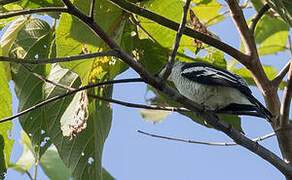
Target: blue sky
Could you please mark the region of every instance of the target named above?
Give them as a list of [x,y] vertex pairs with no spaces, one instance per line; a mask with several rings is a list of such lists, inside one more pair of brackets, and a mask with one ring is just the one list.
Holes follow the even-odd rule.
[[[227,142],[232,141],[226,135],[213,129],[207,128],[195,123],[189,119],[176,113],[172,113],[161,123],[153,124],[142,119],[137,109],[133,109],[117,105],[113,105],[114,113],[111,131],[105,144],[103,158],[103,165],[117,180],[162,180],[160,179],[175,180],[208,179],[235,179],[239,180],[254,179],[263,179],[267,180],[284,179],[284,177],[278,170],[256,155],[245,149],[239,146],[227,147],[217,147],[177,142],[154,138],[137,133],[137,129],[157,134],[211,142]],[[135,83],[131,84],[115,85],[113,98],[136,103],[145,103],[144,99],[146,86],[141,83]],[[270,133],[272,129],[268,123],[262,119],[244,116],[242,119],[242,126],[247,136],[253,138]],[[230,18],[209,29],[217,35],[224,41],[235,47],[239,48],[239,37]],[[262,58],[265,64],[275,65],[275,61],[277,58],[277,68],[282,67],[290,57],[289,52],[284,52],[277,55],[269,56]],[[281,157],[275,136],[260,143]],[[12,170],[9,170],[6,179],[10,180],[17,179],[28,179],[26,175],[22,175]],[[13,149],[11,160],[14,161],[20,156],[22,149],[17,142]],[[13,137],[18,141],[21,129],[17,120],[14,120]],[[131,70],[128,71],[117,77],[117,79],[137,77],[137,74]],[[253,94],[263,103],[263,99],[257,88],[252,87]],[[43,180],[48,179],[39,167],[38,174],[38,178]],[[14,94],[13,101],[13,108],[15,114],[17,110],[17,101]],[[245,14],[249,17],[254,12],[250,10]],[[231,59],[227,55],[226,59]]]

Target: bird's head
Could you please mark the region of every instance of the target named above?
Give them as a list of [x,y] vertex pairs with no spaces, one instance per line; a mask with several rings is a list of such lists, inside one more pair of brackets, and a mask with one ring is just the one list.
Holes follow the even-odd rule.
[[[174,62],[172,69],[172,72],[175,71],[181,71],[181,67],[186,63],[182,62],[176,62],[178,61]],[[168,64],[164,64],[166,65],[162,66],[158,72],[154,74],[154,76],[159,77],[161,78],[165,72]],[[173,74],[173,73],[171,73],[168,79],[170,79]]]

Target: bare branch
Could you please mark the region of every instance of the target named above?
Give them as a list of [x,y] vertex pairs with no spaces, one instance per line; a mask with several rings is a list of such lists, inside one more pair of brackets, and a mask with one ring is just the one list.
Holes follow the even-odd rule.
[[169,76],[171,72],[173,64],[174,64],[175,59],[177,51],[178,50],[180,41],[185,28],[187,16],[188,11],[190,3],[191,0],[187,0],[184,7],[183,8],[183,14],[181,20],[181,22],[178,29],[176,36],[175,42],[174,42],[172,50],[170,55],[169,56],[168,61],[168,65],[167,63],[166,69],[162,77],[162,80],[165,81]]
[[256,26],[258,22],[261,18],[270,8],[269,4],[268,3],[266,4],[261,8],[257,14],[251,21],[250,27],[249,28],[252,33],[254,33],[255,29]]
[[63,98],[81,91],[99,86],[111,84],[121,83],[134,82],[142,82],[144,81],[140,78],[134,78],[132,79],[127,79],[115,80],[103,82],[92,84],[87,85],[74,90],[68,92],[61,95],[50,98],[43,101],[25,110],[14,115],[0,120],[0,123],[2,123],[13,119],[23,115],[27,113],[45,105]]
[[109,50],[111,51],[99,52],[95,53],[83,54],[75,56],[63,57],[59,58],[41,59],[28,59],[14,58],[2,56],[0,56],[0,61],[12,62],[16,63],[27,64],[44,64],[61,62],[78,61],[78,60],[87,59],[98,57],[112,56],[117,57],[118,55],[118,53],[114,50]]
[[278,74],[272,81],[272,83],[275,87],[279,87],[280,83],[284,80],[283,79],[288,72],[290,67],[290,62],[291,64],[292,58],[281,70]]
[[[200,144],[204,145],[219,146],[230,146],[239,145],[235,142],[208,142],[202,141],[190,140],[181,138],[177,138],[165,136],[158,135],[146,132],[139,130],[137,130],[138,133],[142,133],[142,134],[157,138],[160,138],[170,140],[179,141],[189,143]],[[275,132],[273,132],[264,136],[259,137],[252,139],[252,141],[257,142],[267,139],[275,135]]]
[[91,0],[90,9],[89,16],[93,21],[94,19],[94,10],[95,4],[95,0]]
[[[218,119],[214,112],[209,111],[204,109],[198,104],[197,104],[183,96],[163,82],[153,76],[135,60],[119,47],[119,45],[108,35],[106,33],[96,22],[92,22],[89,17],[76,8],[72,4],[69,0],[62,0],[68,8],[68,12],[76,17],[91,28],[110,48],[119,51],[119,58],[125,62],[137,72],[145,82],[164,93],[174,100],[181,104],[186,108],[196,113],[198,117],[204,119],[208,124],[217,129],[223,132],[234,140],[238,144],[248,149],[261,157],[266,160],[273,165],[283,173],[287,176],[292,177],[292,167],[275,154],[264,147],[246,137],[237,130],[230,125]],[[220,42],[224,47],[229,46],[217,40],[213,41],[208,35],[204,40],[204,36],[199,37],[194,37],[211,45],[215,44],[215,47],[219,47],[216,43]],[[236,58],[240,60],[243,56],[250,57],[232,48],[235,54],[231,53],[233,57],[236,53]],[[127,8],[133,8],[132,3],[128,3],[123,0],[110,0],[117,4],[120,2],[125,5],[125,3],[130,4]],[[163,21],[167,23],[172,22],[165,18]],[[192,34],[193,33],[197,35],[200,33],[191,30]],[[179,28],[175,23],[175,31]],[[226,53],[226,50],[222,46],[218,49],[223,49]],[[139,13],[142,8],[139,8],[138,11]],[[169,25],[167,24],[164,26],[169,27]],[[187,28],[185,32],[188,32]],[[242,60],[246,62],[246,59]],[[149,11],[151,14],[154,14]]]
[[288,74],[287,85],[284,89],[283,96],[283,98],[280,110],[280,116],[281,114],[280,121],[280,127],[287,127],[289,120],[289,116],[290,108],[292,93],[292,63],[290,63],[289,73]]
[[30,14],[32,14],[46,12],[68,12],[67,8],[61,7],[47,7],[43,8],[28,9],[24,10],[16,10],[16,11],[0,13],[0,19],[10,18],[11,17],[23,15]]

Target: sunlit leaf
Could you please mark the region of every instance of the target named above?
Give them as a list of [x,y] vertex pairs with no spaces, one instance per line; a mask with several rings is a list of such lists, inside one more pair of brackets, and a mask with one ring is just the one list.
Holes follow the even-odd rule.
[[219,14],[219,10],[224,6],[220,4],[214,0],[196,0],[191,2],[194,3],[192,9],[196,15],[200,20],[203,23],[207,26],[209,26],[217,23],[225,19],[224,15],[223,14]]
[[[8,12],[12,10],[22,9],[20,8],[22,7],[16,4],[8,4],[6,5],[1,7],[0,5],[0,9],[1,13]],[[18,17],[16,15],[15,17],[5,18],[6,19],[1,19],[0,24],[0,30],[1,30],[7,25],[15,19]]]
[[[15,140],[10,139],[10,135],[12,127],[12,123],[13,122],[9,121],[7,122],[1,123],[0,128],[0,178],[6,171],[6,169],[8,165],[12,148],[14,141]],[[0,105],[1,109],[0,114],[0,119],[11,116],[12,114],[12,106],[11,108],[12,100],[11,93],[8,85],[8,81],[5,73],[4,66],[2,62],[0,62]]]
[[272,18],[266,15],[260,19],[255,29],[255,40],[258,45],[258,49],[259,55],[266,55],[275,53],[279,51],[283,51],[285,50],[285,46],[287,42],[289,33],[289,28],[283,21],[278,18]]
[[25,171],[29,169],[33,164],[35,160],[34,149],[31,143],[30,138],[26,133],[22,131],[21,133],[22,137],[22,140],[21,138],[20,142],[23,146],[24,149],[23,150],[22,154],[18,160],[16,162],[14,168],[16,167],[20,167],[22,171]]
[[156,123],[161,121],[165,119],[168,115],[172,113],[171,111],[155,110],[150,110],[144,109],[146,110],[139,110],[139,112],[142,116],[145,119],[152,122],[152,123]]

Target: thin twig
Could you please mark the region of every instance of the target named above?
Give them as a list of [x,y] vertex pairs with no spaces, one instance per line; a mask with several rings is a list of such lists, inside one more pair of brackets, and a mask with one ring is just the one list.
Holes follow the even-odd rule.
[[[220,146],[230,146],[239,145],[235,142],[208,142],[202,141],[190,140],[181,138],[177,138],[173,137],[163,136],[146,132],[139,130],[137,130],[138,133],[142,133],[142,134],[157,138],[160,138],[170,140],[179,141],[188,143],[201,144],[205,145]],[[273,132],[264,136],[259,137],[252,139],[252,141],[257,142],[264,140],[271,137],[275,135],[275,132]]]
[[175,42],[174,42],[172,50],[170,55],[169,56],[168,60],[168,64],[164,73],[162,76],[162,80],[165,81],[169,76],[171,72],[173,66],[177,51],[178,50],[180,41],[185,28],[187,16],[188,11],[190,3],[191,0],[187,0],[184,7],[183,8],[183,12],[180,25],[179,26],[176,36]]
[[76,61],[80,60],[93,58],[97,57],[101,57],[110,56],[117,57],[118,55],[118,53],[114,50],[109,50],[111,51],[99,52],[95,53],[83,54],[75,56],[63,57],[58,58],[42,59],[28,59],[14,58],[2,56],[0,56],[0,61],[12,62],[16,63],[35,64],[44,64],[62,62]]
[[38,161],[36,158],[34,164],[33,176],[33,180],[36,180],[37,174]]
[[90,9],[89,16],[93,21],[94,19],[94,12],[95,4],[95,0],[91,0]]
[[25,174],[27,174],[27,176],[28,176],[30,180],[33,180],[33,178],[28,170],[25,170]]
[[272,81],[272,83],[275,87],[279,87],[280,83],[284,80],[283,79],[288,72],[290,67],[290,62],[291,64],[292,58],[281,70],[278,74]]
[[64,89],[66,89],[70,91],[72,91],[76,89],[59,83],[54,82],[44,77],[39,74],[32,71],[32,69],[31,69],[27,66],[24,64],[21,65],[25,68],[23,69],[25,69],[38,78],[44,82],[46,82],[54,85],[58,87],[60,87]]
[[287,82],[287,86],[285,86],[283,94],[283,98],[282,103],[280,109],[280,116],[281,114],[280,121],[280,127],[287,127],[289,120],[289,116],[290,108],[292,93],[292,63],[290,63],[290,66],[288,74]]
[[251,20],[251,23],[249,28],[252,33],[254,33],[255,29],[256,26],[258,22],[261,18],[270,8],[269,4],[267,2],[259,11],[255,17]]
[[10,18],[11,17],[23,15],[30,14],[32,14],[46,12],[68,12],[68,9],[63,7],[47,7],[43,8],[28,9],[24,10],[16,10],[16,11],[0,13],[0,19]]
[[73,94],[77,93],[77,92],[92,88],[99,86],[111,84],[121,83],[134,82],[142,82],[144,81],[140,78],[135,78],[131,79],[127,79],[115,80],[103,82],[92,84],[87,85],[74,90],[68,92],[45,100],[35,105],[12,116],[5,118],[1,119],[0,122],[1,123],[11,120],[15,118],[23,115],[38,108],[47,104],[55,101]]

